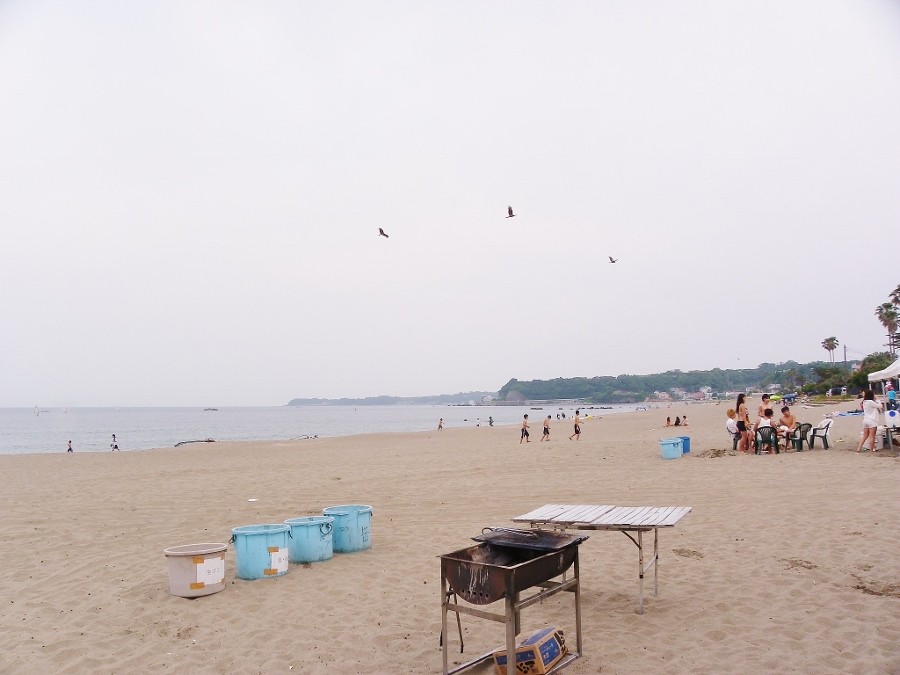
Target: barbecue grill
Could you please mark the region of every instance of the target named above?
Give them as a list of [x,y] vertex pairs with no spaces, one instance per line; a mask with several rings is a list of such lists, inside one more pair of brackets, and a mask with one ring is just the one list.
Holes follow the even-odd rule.
[[[460,613],[506,623],[507,674],[515,673],[515,635],[520,632],[520,611],[561,591],[574,592],[576,623],[576,651],[566,656],[548,672],[555,672],[580,657],[582,651],[578,546],[587,536],[544,531],[503,528],[487,528],[482,534],[472,538],[480,544],[441,556],[442,614],[442,646],[443,672],[447,675],[465,670],[492,658],[490,652],[448,671],[448,651],[447,612],[456,612],[458,624]],[[461,605],[458,597],[474,605],[486,605],[504,599],[505,612],[501,614]],[[534,586],[543,589],[524,599],[520,595]],[[571,567],[574,573],[568,580],[564,575]],[[562,575],[562,581],[550,581]]]

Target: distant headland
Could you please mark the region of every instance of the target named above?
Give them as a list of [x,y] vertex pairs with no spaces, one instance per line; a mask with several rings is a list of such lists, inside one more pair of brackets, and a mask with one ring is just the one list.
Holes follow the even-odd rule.
[[541,400],[546,401],[566,400],[598,404],[714,398],[718,395],[736,391],[795,391],[815,383],[821,384],[846,379],[851,372],[859,368],[859,362],[853,361],[841,365],[818,361],[804,364],[788,361],[783,363],[763,363],[755,368],[741,369],[714,369],[706,371],[684,371],[676,370],[647,375],[629,375],[565,378],[523,381],[512,378],[496,392],[478,391],[415,397],[379,396],[360,398],[296,398],[289,401],[288,406],[355,405],[509,405]]
[[294,398],[286,405],[293,406],[312,406],[335,405],[361,406],[374,405],[470,405],[497,398],[497,392],[474,391],[454,394],[448,394],[414,397],[401,397],[385,395],[361,398],[341,398],[337,399],[317,398]]

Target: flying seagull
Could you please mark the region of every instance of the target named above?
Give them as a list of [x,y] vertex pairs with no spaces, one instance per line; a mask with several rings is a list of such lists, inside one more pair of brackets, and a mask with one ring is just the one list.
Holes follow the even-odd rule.
[[508,206],[508,213],[507,218],[515,217],[515,215],[511,206]]
[[379,228],[379,236],[382,236],[386,238],[390,238],[389,237],[384,231],[382,228]]
[[608,256],[610,263],[616,263],[617,261],[617,259],[615,259],[611,256]]

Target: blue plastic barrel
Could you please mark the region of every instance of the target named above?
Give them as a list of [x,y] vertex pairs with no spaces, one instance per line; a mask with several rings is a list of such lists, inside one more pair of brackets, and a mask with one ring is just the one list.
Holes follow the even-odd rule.
[[236,558],[236,576],[241,579],[250,580],[262,578],[282,576],[288,572],[289,555],[288,544],[290,526],[283,524],[260,524],[232,528],[232,537]]
[[674,438],[660,439],[660,446],[661,454],[663,459],[675,459],[681,457],[683,453],[682,448],[682,439],[679,437],[672,437]]
[[311,517],[299,517],[283,521],[290,527],[291,538],[289,544],[289,558],[291,563],[309,563],[327,560],[333,558],[333,539],[332,535],[334,518],[327,516],[315,516]]
[[682,452],[685,454],[690,453],[690,437],[682,436],[680,438],[682,441]]
[[338,552],[353,552],[368,549],[371,545],[371,529],[372,507],[367,505],[341,505],[324,508],[323,515],[334,517],[333,540],[333,551]]

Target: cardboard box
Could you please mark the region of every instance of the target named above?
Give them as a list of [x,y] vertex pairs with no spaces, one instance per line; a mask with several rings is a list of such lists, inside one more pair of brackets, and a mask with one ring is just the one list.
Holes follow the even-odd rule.
[[[543,675],[559,661],[567,652],[563,631],[559,628],[553,627],[546,627],[531,634],[516,648],[516,672],[522,675]],[[496,675],[507,675],[507,655],[505,646],[493,653]]]

